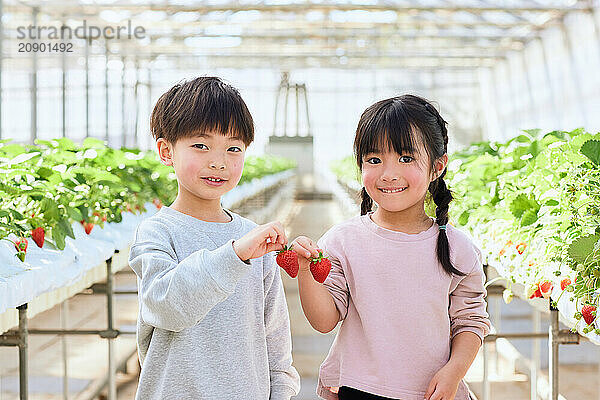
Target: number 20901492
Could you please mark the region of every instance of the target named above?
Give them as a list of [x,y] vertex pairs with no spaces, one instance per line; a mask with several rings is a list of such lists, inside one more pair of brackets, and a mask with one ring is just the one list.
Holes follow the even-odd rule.
[[58,52],[56,53],[65,52],[73,52],[73,43],[43,43],[19,43],[18,50],[19,53],[28,52]]

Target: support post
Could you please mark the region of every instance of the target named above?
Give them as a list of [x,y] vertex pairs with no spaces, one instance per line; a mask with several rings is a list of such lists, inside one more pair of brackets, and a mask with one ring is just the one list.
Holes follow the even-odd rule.
[[558,309],[551,306],[550,307],[550,317],[551,323],[549,327],[549,338],[548,342],[549,346],[549,371],[550,389],[549,400],[558,400],[559,358],[559,344],[558,340],[559,330]]
[[18,346],[19,350],[19,374],[20,400],[28,400],[28,331],[27,308],[27,304],[22,305],[17,307],[19,315],[19,342]]
[[[114,352],[114,341],[115,337],[107,337],[108,345],[108,400],[117,400],[116,393],[116,368]],[[107,283],[107,289],[106,293],[107,303],[107,329],[112,332],[113,328],[113,284],[112,261],[112,257],[106,261]]]

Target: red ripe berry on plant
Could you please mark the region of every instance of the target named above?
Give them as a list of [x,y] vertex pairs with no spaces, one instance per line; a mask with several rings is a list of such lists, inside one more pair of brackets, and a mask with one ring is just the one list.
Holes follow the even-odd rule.
[[92,223],[86,222],[83,220],[80,221],[84,228],[85,233],[89,235],[91,232],[94,226],[94,224]]
[[544,281],[539,283],[539,290],[541,295],[545,298],[550,298],[551,293],[553,288],[553,284],[549,281]]
[[592,305],[587,304],[582,307],[581,313],[584,320],[588,325],[592,324],[593,322],[596,318],[596,307]]
[[21,237],[14,243],[16,250],[17,248],[17,253],[16,255],[20,260],[24,262],[25,260],[25,256],[27,251],[28,243],[27,239],[23,237]]
[[569,278],[565,278],[561,280],[561,290],[565,290],[567,286],[571,285],[571,280]]
[[43,227],[40,227],[33,229],[31,233],[32,238],[38,247],[42,248],[44,243],[45,237],[45,231]]

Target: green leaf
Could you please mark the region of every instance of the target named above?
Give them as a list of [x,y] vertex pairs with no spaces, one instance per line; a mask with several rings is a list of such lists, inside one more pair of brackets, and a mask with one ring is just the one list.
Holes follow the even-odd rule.
[[24,219],[24,216],[19,212],[13,209],[10,209],[9,211],[12,215],[14,219],[20,220]]
[[515,217],[520,218],[524,212],[531,209],[535,211],[535,215],[539,209],[539,204],[535,200],[530,198],[524,194],[520,194],[514,199],[510,205],[510,210]]
[[536,222],[537,222],[538,218],[537,211],[532,209],[529,209],[524,212],[523,212],[521,220],[521,226],[527,226],[531,225]]
[[63,231],[58,225],[53,228],[52,233],[52,238],[54,241],[56,245],[56,247],[62,250],[65,248],[65,238],[66,236],[64,231]]
[[467,225],[470,213],[468,210],[466,211],[464,211],[460,216],[458,220],[458,224],[463,226]]
[[60,218],[60,212],[58,208],[56,203],[51,199],[47,197],[45,197],[41,202],[41,210],[44,215],[50,219],[57,220]]
[[581,147],[580,152],[590,159],[595,165],[600,165],[600,141],[596,140],[587,140]]
[[40,167],[37,171],[37,173],[40,177],[44,179],[48,179],[53,175],[56,173],[52,170],[48,168],[44,167]]
[[67,236],[71,237],[71,238],[75,239],[71,224],[67,218],[61,218],[55,227],[59,228],[60,232]]
[[80,210],[77,208],[67,206],[66,208],[68,216],[73,220],[79,222],[77,221],[81,221],[83,218],[83,217]]
[[553,199],[549,200],[544,204],[547,206],[555,206],[559,204],[559,202]]
[[591,254],[593,250],[595,245],[600,239],[600,235],[596,234],[597,235],[592,235],[578,238],[571,243],[569,247],[568,252],[569,256],[577,263],[585,263],[588,258]]

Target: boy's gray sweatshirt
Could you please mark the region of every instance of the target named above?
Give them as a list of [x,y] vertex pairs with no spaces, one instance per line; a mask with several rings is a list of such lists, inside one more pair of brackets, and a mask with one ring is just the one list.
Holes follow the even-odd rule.
[[289,318],[280,273],[272,253],[245,263],[234,252],[232,242],[241,237],[257,225],[253,222],[229,211],[233,221],[222,223],[201,221],[164,205],[156,214],[141,222],[136,231],[129,258],[129,264],[136,274],[138,281],[139,312],[137,327],[137,342],[141,371],[136,399],[143,400],[193,399],[246,400],[288,399],[299,392],[299,376],[292,364]]

